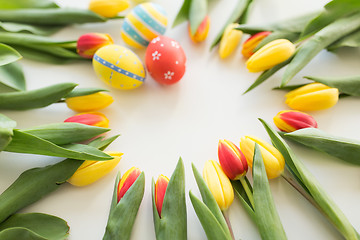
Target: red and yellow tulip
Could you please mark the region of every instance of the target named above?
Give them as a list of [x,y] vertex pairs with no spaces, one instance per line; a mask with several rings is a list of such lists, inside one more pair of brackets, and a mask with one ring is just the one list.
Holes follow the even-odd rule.
[[68,118],[63,122],[72,122],[84,124],[92,126],[107,128],[109,127],[109,121],[107,117],[103,114],[98,112],[90,112],[86,113],[81,113]]
[[310,115],[303,112],[292,110],[285,110],[287,111],[282,111],[277,114],[273,119],[275,124],[281,131],[286,132],[291,132],[299,129],[308,128],[317,128],[317,123],[315,119]]
[[109,34],[95,33],[88,33],[81,36],[80,36],[77,42],[77,53],[81,56],[85,58],[91,59],[95,53],[98,49],[104,46],[109,45],[114,43],[113,40]]
[[192,32],[189,23],[188,29],[189,35],[192,41],[196,43],[204,41],[207,37],[209,31],[210,25],[210,20],[209,16],[206,16],[199,26],[194,35],[190,32]]
[[158,213],[161,219],[162,204],[163,205],[164,198],[169,181],[169,178],[163,175],[160,175],[157,180],[155,184],[155,203]]
[[118,185],[117,194],[117,201],[118,203],[128,190],[133,184],[139,176],[141,173],[140,169],[135,167],[132,167],[123,175]]
[[254,51],[255,49],[263,39],[267,37],[267,36],[272,33],[269,31],[263,31],[265,32],[260,32],[256,34],[253,35],[244,42],[242,48],[242,52],[241,52],[244,57],[248,58],[254,54]]

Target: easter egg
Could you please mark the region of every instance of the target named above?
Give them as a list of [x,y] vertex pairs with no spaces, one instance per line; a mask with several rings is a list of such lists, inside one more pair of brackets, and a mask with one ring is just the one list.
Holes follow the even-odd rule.
[[122,26],[121,35],[124,41],[129,45],[133,47],[139,48],[146,47],[152,39],[156,37],[165,33],[167,24],[167,20],[166,13],[162,6],[154,3],[144,3],[136,6],[125,18]]
[[93,67],[98,77],[103,81],[109,85],[115,88],[122,89],[131,89],[136,88],[142,85],[145,80],[146,74],[144,67],[138,56],[133,52],[127,48],[119,45],[108,45],[99,49],[95,54],[93,58]]
[[182,48],[178,42],[168,37],[164,36],[158,36],[152,40],[148,46],[146,51],[145,58],[146,67],[149,73],[153,79],[162,84],[172,84],[178,82],[183,76],[185,72],[186,66],[186,57],[184,52]]

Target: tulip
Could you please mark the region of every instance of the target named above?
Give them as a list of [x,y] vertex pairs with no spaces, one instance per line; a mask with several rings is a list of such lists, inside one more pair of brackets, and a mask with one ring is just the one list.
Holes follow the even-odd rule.
[[87,113],[81,113],[68,118],[63,122],[70,122],[79,123],[92,126],[107,128],[109,127],[109,121],[105,115],[101,113],[95,112],[91,112]]
[[268,179],[272,179],[281,175],[284,169],[285,163],[284,157],[282,155],[275,147],[268,143],[260,139],[250,136],[246,136],[241,138],[240,147],[241,150],[245,156],[247,160],[249,166],[252,167],[254,153],[255,147],[255,143],[259,144],[261,154],[263,159]]
[[129,7],[130,5],[128,1],[126,0],[91,0],[89,6],[89,10],[90,10],[104,17],[110,18],[115,17],[116,17],[119,12],[123,11]]
[[214,197],[219,207],[222,211],[226,210],[232,203],[234,198],[234,194],[232,186],[229,179],[224,172],[219,164],[213,160],[208,160],[205,164],[203,172],[203,177]]
[[219,54],[222,59],[226,58],[227,57],[235,50],[239,43],[241,39],[243,32],[239,30],[237,30],[233,29],[240,25],[236,23],[232,23],[227,26],[221,39],[219,49]]
[[270,69],[278,64],[283,62],[290,58],[295,52],[295,47],[293,43],[286,39],[277,39],[267,44],[254,53],[246,62],[247,69],[251,72],[258,72]]
[[95,53],[98,49],[104,46],[109,45],[114,43],[113,40],[109,34],[95,33],[88,33],[81,36],[80,36],[77,42],[77,53],[81,56],[85,58],[91,59]]
[[253,35],[244,42],[242,48],[242,53],[244,57],[248,58],[254,54],[254,51],[261,41],[268,36],[268,35],[272,33],[268,31],[263,31],[265,32],[260,32],[256,34]]
[[317,128],[317,123],[315,119],[310,115],[303,112],[292,110],[285,110],[287,111],[282,111],[277,114],[273,119],[275,124],[281,131],[286,132],[292,132],[299,129],[308,128]]
[[299,88],[289,92],[286,96],[286,103],[290,108],[301,111],[311,111],[327,109],[333,106],[337,103],[339,96],[339,92],[337,88],[332,88],[320,83],[311,83]]
[[118,152],[105,152],[108,154],[113,157],[114,157],[114,159],[105,161],[94,161],[86,160],[77,170],[73,175],[72,177],[67,180],[69,183],[75,186],[85,186],[95,182],[106,175],[113,170],[120,161],[123,154]]
[[247,173],[248,167],[247,161],[244,155],[236,145],[231,142],[227,140],[220,140],[218,144],[218,155],[220,164],[222,169],[229,179],[234,180],[238,180],[242,177]]
[[102,92],[98,92],[93,94],[82,96],[66,98],[66,103],[69,108],[75,111],[82,112],[89,112],[98,110],[104,108],[108,106],[113,102],[113,98],[108,94]]
[[136,168],[137,167],[132,167],[123,175],[118,186],[117,193],[117,201],[118,203],[128,190],[133,184],[139,176],[141,173],[140,169]]
[[161,214],[163,202],[167,187],[169,182],[169,178],[163,175],[160,175],[157,180],[155,186],[155,204],[160,218],[161,218]]
[[190,23],[188,29],[189,35],[192,41],[196,43],[201,42],[205,40],[208,34],[210,25],[210,20],[209,16],[206,16],[199,26],[194,35],[190,32],[192,32],[191,30]]

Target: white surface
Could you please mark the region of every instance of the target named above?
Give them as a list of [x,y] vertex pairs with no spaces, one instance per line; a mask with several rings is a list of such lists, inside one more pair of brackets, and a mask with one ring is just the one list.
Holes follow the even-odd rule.
[[[151,192],[151,179],[163,174],[170,176],[180,155],[184,159],[186,171],[186,193],[191,189],[196,195],[200,195],[191,171],[191,161],[201,171],[206,160],[213,159],[217,160],[217,144],[219,139],[228,139],[238,144],[242,135],[252,135],[269,140],[265,131],[257,118],[261,117],[273,125],[272,118],[278,112],[287,108],[284,102],[284,92],[270,90],[280,82],[281,73],[276,75],[255,90],[245,95],[241,93],[256,79],[257,74],[248,73],[244,65],[245,61],[239,53],[224,61],[220,60],[216,52],[209,52],[209,46],[234,6],[235,0],[212,1],[210,10],[211,28],[207,41],[200,44],[192,44],[187,34],[187,25],[183,24],[173,29],[168,28],[166,35],[179,41],[187,55],[187,70],[185,76],[178,84],[171,86],[160,86],[149,77],[141,88],[132,91],[110,90],[115,102],[109,107],[101,111],[109,117],[112,130],[109,135],[122,134],[108,149],[121,151],[125,153],[117,169],[123,173],[131,167],[136,166],[146,172],[146,187],[144,197],[133,230],[132,239],[155,239],[152,215]],[[80,189],[66,183],[57,191],[26,208],[22,212],[42,212],[56,215],[68,221],[71,228],[69,240],[97,240],[102,238],[106,224],[109,210],[116,170],[94,184]],[[294,144],[293,148],[295,152],[305,163],[345,214],[356,229],[360,232],[360,179],[359,168],[329,156]],[[276,206],[289,239],[311,239],[324,240],[341,239],[341,235],[330,225],[324,217],[285,182],[281,179],[275,179],[270,183]],[[76,82],[82,87],[108,87],[95,77],[91,63],[74,63],[66,65],[54,65],[22,60],[27,80],[28,90],[61,82]],[[320,129],[336,135],[359,139],[360,131],[358,124],[360,119],[359,98],[344,98],[336,106],[328,110],[313,112]],[[323,76],[342,76],[359,74],[360,59],[359,55],[360,51],[344,50],[335,55],[324,51],[318,56],[294,79],[293,83],[302,82],[301,75]],[[264,23],[282,19],[321,8],[327,1],[321,0],[256,0],[248,23]],[[24,170],[53,163],[55,158],[32,155],[24,155],[1,152],[0,157],[0,192],[4,191]],[[19,112],[6,110],[2,112],[17,121],[20,128],[62,121],[75,113],[59,103],[43,109]],[[103,32],[110,33],[118,44],[123,44],[120,36],[121,20],[100,24],[77,25],[63,30],[53,37],[61,39],[77,39],[81,34],[89,32]],[[229,212],[236,239],[260,239],[256,227],[247,215],[239,202],[236,198]],[[189,240],[205,239],[206,237],[188,198],[187,197],[188,235]],[[158,0],[168,12],[170,25],[182,2],[181,0]],[[63,6],[87,8],[88,0],[64,0],[58,2]],[[142,59],[145,51],[136,51]]]

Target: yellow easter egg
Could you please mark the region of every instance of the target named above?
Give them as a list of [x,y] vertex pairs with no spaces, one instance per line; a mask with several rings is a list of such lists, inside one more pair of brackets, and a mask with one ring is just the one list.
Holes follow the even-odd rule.
[[103,81],[109,85],[115,88],[127,90],[136,88],[142,85],[145,80],[146,74],[144,67],[141,61],[137,55],[133,52],[127,48],[119,45],[108,45],[99,49],[95,54],[93,58],[93,67],[98,77]]
[[121,35],[124,41],[129,45],[133,47],[139,48],[146,47],[152,39],[156,37],[165,33],[167,24],[167,18],[166,13],[163,7],[155,3],[151,3],[147,2],[142,4],[137,5],[125,18],[122,26]]

